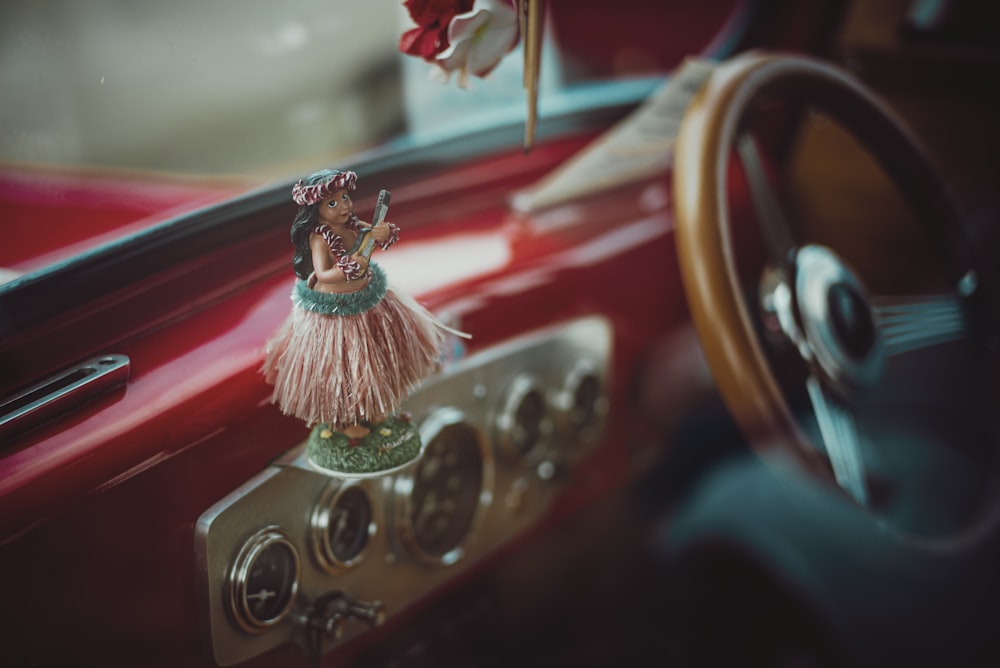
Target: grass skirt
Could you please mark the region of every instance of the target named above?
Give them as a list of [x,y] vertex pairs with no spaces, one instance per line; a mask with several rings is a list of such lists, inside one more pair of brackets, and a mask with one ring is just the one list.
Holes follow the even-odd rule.
[[424,378],[436,371],[448,330],[412,298],[395,292],[387,286],[384,273],[373,263],[370,283],[360,291],[343,295],[316,292],[298,280],[292,295],[294,306],[290,315],[267,344],[263,372],[267,381],[275,385],[272,399],[285,414],[297,416],[311,426],[322,421],[337,429],[362,421],[376,421],[394,412]]

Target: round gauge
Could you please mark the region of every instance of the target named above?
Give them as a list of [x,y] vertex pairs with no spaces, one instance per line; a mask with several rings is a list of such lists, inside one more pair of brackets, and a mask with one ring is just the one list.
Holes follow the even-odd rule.
[[290,610],[297,590],[300,569],[298,553],[287,534],[279,528],[272,526],[261,530],[244,543],[232,565],[228,585],[230,596],[230,607],[239,626],[249,632],[258,633],[280,622]]
[[360,483],[343,483],[335,481],[328,486],[314,512],[311,520],[313,553],[319,563],[331,573],[357,565],[363,561],[365,550],[377,530],[371,497],[366,487]]
[[607,402],[601,377],[590,362],[581,362],[568,373],[558,404],[563,415],[563,422],[567,430],[574,436],[584,442],[592,440],[597,434],[607,410]]
[[466,422],[459,410],[441,409],[425,420],[421,427],[421,435],[426,445],[424,455],[411,473],[399,479],[396,485],[397,502],[396,521],[399,536],[413,555],[425,563],[450,565],[463,556],[462,544],[471,530],[481,508],[492,500],[492,461],[478,431]]
[[511,384],[507,391],[502,405],[495,422],[495,434],[497,442],[503,449],[511,454],[524,457],[533,452],[542,440],[543,436],[551,429],[546,399],[535,379],[528,375],[519,375]]

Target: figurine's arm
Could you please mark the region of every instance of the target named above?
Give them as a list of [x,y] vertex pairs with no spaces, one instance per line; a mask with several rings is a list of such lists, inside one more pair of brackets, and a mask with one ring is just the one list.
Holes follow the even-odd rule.
[[312,256],[315,274],[318,282],[328,284],[344,283],[363,277],[367,271],[368,263],[366,259],[357,255],[353,256],[348,256],[339,237],[336,237],[338,248],[332,248],[320,234],[311,234],[310,239],[310,248]]
[[375,246],[382,250],[386,250],[396,243],[399,237],[399,229],[396,225],[386,222],[382,222],[373,227],[362,221],[358,220],[356,227],[362,234],[368,235],[368,240],[362,242],[360,255],[366,258],[369,258]]
[[[386,250],[396,243],[399,237],[399,227],[385,220],[391,196],[390,191],[382,189],[379,194],[373,215],[373,224],[364,223],[352,214],[353,223],[359,227],[363,226],[364,230],[381,250]],[[366,256],[370,256],[373,249],[368,246],[365,250]]]
[[381,250],[386,250],[396,243],[399,238],[399,228],[395,224],[387,222],[383,222],[372,228],[372,235]]

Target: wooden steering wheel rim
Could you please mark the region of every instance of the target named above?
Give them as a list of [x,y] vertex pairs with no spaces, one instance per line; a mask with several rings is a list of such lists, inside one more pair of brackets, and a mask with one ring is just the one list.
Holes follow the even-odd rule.
[[777,384],[759,340],[738,279],[726,187],[728,163],[744,117],[753,99],[764,91],[791,94],[816,106],[844,124],[865,145],[897,184],[904,187],[920,223],[957,265],[974,266],[957,209],[922,148],[891,109],[847,73],[813,58],[750,52],[719,65],[688,107],[676,144],[673,177],[673,189],[679,262],[690,310],[709,365],[723,399],[753,447],[761,452],[781,450],[818,475],[833,480],[829,461],[808,444]]

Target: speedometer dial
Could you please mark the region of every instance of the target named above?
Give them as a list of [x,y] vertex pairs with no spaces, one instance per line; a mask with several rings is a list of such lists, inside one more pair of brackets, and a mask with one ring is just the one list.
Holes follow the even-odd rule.
[[463,554],[462,545],[471,531],[480,512],[492,499],[492,460],[479,432],[466,422],[458,410],[442,409],[430,416],[422,425],[421,435],[427,445],[423,457],[411,473],[399,479],[396,485],[396,527],[398,536],[412,555],[424,563],[439,564],[455,563]]

